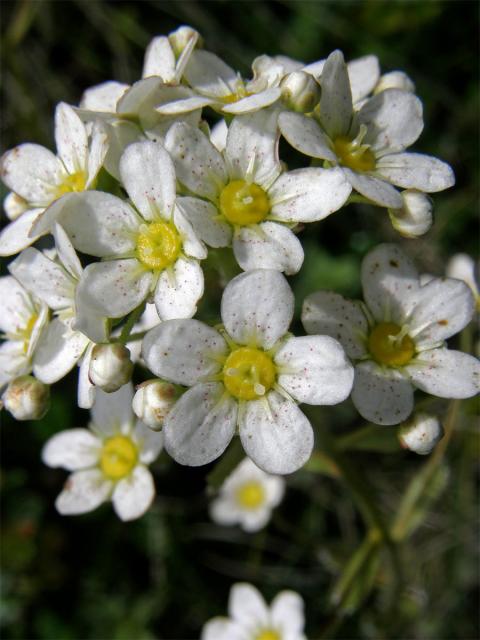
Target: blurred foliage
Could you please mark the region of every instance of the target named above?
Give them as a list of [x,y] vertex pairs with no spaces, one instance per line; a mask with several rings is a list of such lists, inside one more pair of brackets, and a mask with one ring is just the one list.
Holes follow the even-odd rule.
[[[212,524],[208,516],[207,478],[216,486],[238,458],[235,447],[221,463],[198,469],[179,467],[164,454],[154,466],[158,495],[153,509],[138,522],[124,524],[117,520],[109,505],[81,518],[60,518],[52,507],[66,473],[45,468],[40,461],[41,446],[55,431],[87,423],[88,413],[75,408],[75,372],[54,388],[52,410],[38,423],[17,423],[2,413],[2,565],[0,620],[3,638],[143,640],[195,638],[206,619],[226,612],[229,585],[242,579],[253,583],[270,599],[283,587],[298,590],[306,600],[308,638],[462,640],[478,638],[477,480],[475,466],[479,450],[476,400],[452,404],[419,396],[424,407],[444,417],[447,434],[435,453],[425,459],[400,449],[393,429],[361,424],[349,401],[335,408],[309,408],[308,413],[316,427],[318,449],[305,469],[290,478],[287,495],[267,529],[254,535]],[[144,49],[152,37],[186,23],[200,30],[208,48],[248,76],[250,63],[256,55],[282,53],[308,62],[322,58],[335,48],[343,49],[347,60],[370,52],[379,55],[383,70],[404,69],[414,80],[425,109],[425,131],[415,148],[451,162],[457,175],[457,187],[435,197],[436,224],[424,240],[399,240],[425,271],[442,275],[447,256],[461,250],[473,254],[477,251],[478,159],[478,6],[477,2],[395,1],[336,2],[324,1],[128,1],[72,0],[65,2],[1,0],[1,143],[3,150],[26,140],[53,147],[53,110],[58,101],[77,103],[85,88],[108,79],[131,82],[140,77]],[[398,240],[383,211],[354,205],[301,232],[307,255],[301,272],[291,280],[297,298],[297,319],[303,297],[318,288],[331,288],[347,295],[360,295],[358,266],[368,249],[380,241]],[[214,323],[218,318],[219,284],[232,273],[218,273],[219,256],[212,252],[207,265],[207,295],[199,316]]]

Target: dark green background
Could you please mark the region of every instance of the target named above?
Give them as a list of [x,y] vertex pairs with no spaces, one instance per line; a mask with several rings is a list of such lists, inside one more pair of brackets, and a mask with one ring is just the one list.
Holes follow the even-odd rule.
[[[329,590],[345,562],[359,545],[365,529],[345,484],[325,475],[303,470],[290,479],[287,496],[267,530],[251,537],[235,528],[219,528],[209,521],[205,493],[207,469],[182,468],[163,455],[154,466],[158,495],[154,508],[139,522],[124,524],[117,520],[109,505],[79,518],[59,518],[52,506],[66,473],[46,469],[39,460],[40,447],[53,432],[87,423],[89,414],[75,408],[76,372],[54,387],[52,410],[40,423],[17,423],[2,413],[2,562],[3,566],[1,618],[4,639],[100,639],[196,638],[204,621],[226,611],[229,586],[240,579],[255,583],[269,599],[284,587],[298,590],[306,600],[308,638],[412,638],[420,640],[465,640],[478,637],[478,571],[474,459],[479,454],[474,401],[462,403],[460,417],[438,480],[427,494],[418,529],[401,551],[406,584],[393,609],[384,602],[391,578],[387,565],[378,572],[373,587],[349,615],[341,616],[329,604]],[[102,2],[91,0],[63,2],[14,2],[1,1],[2,150],[28,140],[53,147],[53,110],[59,100],[77,104],[84,89],[109,78],[131,83],[140,77],[144,50],[152,36],[167,33],[185,22],[200,30],[208,47],[246,75],[255,55],[281,53],[309,62],[325,57],[335,47],[343,50],[347,60],[370,52],[379,56],[383,72],[402,68],[412,77],[425,108],[425,132],[413,149],[440,157],[453,165],[458,186],[435,197],[436,225],[424,239],[400,242],[424,270],[441,275],[448,256],[458,251],[477,252],[478,160],[478,2],[288,2]],[[367,250],[382,240],[398,240],[383,210],[350,206],[319,224],[309,226],[301,236],[306,252],[304,268],[292,281],[299,307],[305,295],[323,286],[351,295],[359,295],[358,267]],[[378,451],[349,451],[350,463],[362,469],[369,482],[372,498],[386,518],[394,513],[406,485],[424,465],[426,460],[398,449],[392,430]],[[313,412],[319,442],[323,430],[336,436],[362,425],[348,401],[344,406]],[[207,270],[211,292],[202,305],[200,317],[217,320],[217,276],[212,264]],[[443,417],[447,403],[439,402],[432,405]]]

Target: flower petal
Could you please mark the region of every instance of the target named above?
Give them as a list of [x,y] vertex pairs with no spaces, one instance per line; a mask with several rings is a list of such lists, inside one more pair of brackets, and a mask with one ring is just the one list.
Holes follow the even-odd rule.
[[162,115],[170,115],[170,116],[186,114],[204,107],[217,104],[217,101],[213,98],[201,96],[194,96],[196,95],[190,97],[172,100],[173,101],[163,103],[155,108],[156,112]]
[[8,266],[10,273],[30,292],[42,300],[53,310],[71,308],[73,304],[75,284],[71,276],[66,272],[64,268],[48,258],[38,250],[30,247],[26,249],[14,260]]
[[201,633],[201,640],[245,640],[244,630],[241,626],[227,618],[219,617],[215,617],[207,622],[204,626]]
[[215,248],[229,246],[232,236],[232,229],[230,225],[223,220],[217,219],[219,215],[218,209],[214,205],[199,198],[185,197],[179,197],[176,201],[176,206],[180,209],[191,225],[197,236],[208,245]]
[[393,227],[403,236],[409,238],[413,238],[418,237],[426,233],[431,227],[433,223],[433,203],[430,197],[423,193],[413,190],[405,190],[401,194],[403,204],[401,208],[388,210],[389,216]]
[[373,176],[353,171],[345,167],[343,170],[348,180],[356,191],[376,204],[384,207],[396,209],[402,207],[402,201],[401,194],[390,184],[384,180]]
[[63,170],[61,161],[51,151],[39,145],[27,143],[18,146],[4,154],[0,160],[0,177],[7,187],[22,197],[33,206],[46,206],[56,197],[54,188],[58,183]]
[[166,219],[170,219],[173,213],[176,189],[175,179],[175,170],[171,159],[168,153],[160,143],[146,141],[130,144],[122,156],[120,162],[120,172],[123,184],[134,204],[146,220],[151,220],[159,216]]
[[258,466],[268,473],[277,474],[287,474],[292,473],[302,467],[309,458],[312,452],[314,440],[312,428],[308,419],[294,402],[285,398],[275,391],[270,391],[265,399],[247,402],[239,417],[239,427],[241,440],[246,453],[254,462]]
[[441,191],[455,185],[455,179],[453,171],[448,164],[428,155],[413,153],[386,154],[376,164],[376,174],[394,184],[403,188],[412,188],[429,193]]
[[175,226],[180,235],[184,253],[189,257],[201,260],[205,259],[207,256],[207,249],[203,243],[196,234],[188,218],[183,214],[183,210],[175,206],[173,220]]
[[258,92],[222,107],[221,112],[236,115],[252,113],[269,106],[276,102],[281,97],[281,89],[277,87],[272,87],[262,91]]
[[75,112],[73,108],[64,102],[60,102],[57,106],[55,112],[55,138],[58,154],[70,175],[80,171],[85,171],[87,167],[88,139],[85,127],[83,123]]
[[125,259],[94,263],[86,267],[77,288],[77,305],[86,304],[88,309],[92,311],[97,315],[112,318],[120,318],[131,312],[145,300],[150,290],[152,279],[152,273],[143,271],[139,262],[135,259]]
[[414,403],[413,396],[413,387],[409,380],[400,373],[394,369],[381,368],[372,361],[367,361],[356,365],[355,370],[355,376],[352,394],[352,401],[362,417],[376,424],[385,425],[397,424],[407,418],[413,410]]
[[120,480],[116,485],[113,491],[112,498],[113,507],[116,513],[122,521],[129,521],[141,517],[148,509],[151,505],[155,496],[155,487],[152,475],[148,469],[141,465],[137,465],[129,476]]
[[0,256],[10,256],[15,254],[26,248],[35,242],[41,235],[30,235],[31,230],[34,223],[43,211],[43,209],[35,208],[26,211],[15,220],[6,225],[0,234]]
[[274,360],[279,370],[278,384],[284,389],[297,401],[315,405],[331,405],[340,403],[350,395],[353,383],[354,371],[340,343],[329,336],[304,336],[290,338],[276,354]]
[[228,180],[224,161],[221,155],[202,132],[186,123],[175,123],[169,130],[165,140],[165,146],[174,161],[178,180],[182,183],[194,194],[213,200],[217,198],[222,187]]
[[136,443],[140,451],[140,461],[144,464],[149,465],[158,457],[163,447],[163,433],[154,431],[143,423],[142,421],[138,420],[132,433],[132,438]]
[[14,378],[21,375],[31,372],[31,363],[29,357],[25,354],[23,341],[15,340],[8,340],[0,344],[0,389],[7,383]]
[[279,134],[277,126],[278,111],[274,109],[266,109],[255,113],[235,117],[229,128],[225,153],[228,165],[231,180],[243,180],[247,179],[267,189],[273,181],[281,172],[281,166],[278,156],[278,148]]
[[327,169],[317,168],[304,168],[282,174],[275,182],[268,193],[271,205],[271,213],[274,218],[290,222],[311,222],[320,220],[342,207],[351,193],[351,186],[342,169],[338,168]]
[[48,466],[54,468],[60,467],[70,471],[73,471],[95,466],[98,462],[102,445],[100,440],[87,429],[78,428],[59,432],[47,441],[42,451],[42,461]]
[[372,145],[372,149],[378,153],[402,151],[416,141],[423,129],[423,111],[421,101],[413,93],[396,89],[387,89],[368,100],[362,107],[358,114],[358,125],[365,124],[368,130],[363,142]]
[[357,302],[348,300],[339,294],[327,291],[319,291],[307,297],[304,302],[302,312],[302,321],[307,333],[312,334],[327,335],[338,340],[342,345],[349,357],[354,358],[359,358],[366,354],[365,341],[368,331],[368,324],[365,314]]
[[23,286],[12,276],[4,276],[0,278],[0,299],[2,302],[2,312],[0,315],[0,331],[7,333],[16,333],[25,327],[34,313],[35,309],[29,295]]
[[90,428],[102,438],[109,437],[120,432],[124,433],[129,432],[133,424],[136,419],[133,413],[132,406],[132,402],[134,393],[132,383],[127,383],[114,392],[108,394],[97,387],[95,401],[91,410],[92,424]]
[[352,102],[352,96],[347,68],[341,51],[337,50],[330,54],[326,61],[322,71],[320,82],[321,86],[320,115],[321,124],[330,138],[334,138],[346,135],[350,128],[353,111]]
[[302,245],[293,232],[285,225],[267,221],[257,225],[240,227],[234,236],[233,248],[236,259],[241,268],[245,271],[261,268],[272,269],[284,272],[288,275],[296,273],[300,270],[304,257]]
[[297,638],[301,640],[301,635],[304,629],[305,621],[304,608],[304,604],[303,600],[299,594],[293,591],[282,591],[275,596],[270,606],[272,622],[275,628],[279,628],[286,638]]
[[253,585],[246,583],[237,583],[232,586],[230,593],[228,608],[229,615],[236,621],[247,627],[260,627],[268,625],[269,620],[269,613],[268,608],[262,595]]
[[401,250],[398,246],[391,244],[381,244],[374,248],[364,259],[362,264],[361,275],[365,302],[375,318],[378,322],[392,321],[397,324],[402,325],[411,312],[416,301],[415,297],[420,287],[418,273],[412,261]]
[[190,466],[198,466],[206,464],[219,457],[229,444],[235,432],[237,417],[237,404],[234,399],[224,394],[224,386],[218,383],[196,384],[177,401],[165,419],[163,430],[165,441],[165,449],[178,463]]
[[330,141],[316,121],[312,118],[301,114],[290,112],[285,112],[280,114],[278,124],[282,134],[291,146],[307,156],[328,160],[336,163],[337,157],[330,147]]
[[142,78],[153,76],[160,76],[164,82],[169,82],[175,78],[175,69],[176,65],[175,56],[167,36],[158,36],[151,40],[145,52],[143,69],[142,74]]
[[91,87],[84,92],[79,106],[83,109],[91,111],[109,112],[116,113],[116,106],[118,101],[129,87],[127,84],[114,81],[107,81]]
[[196,259],[179,258],[175,263],[172,272],[164,270],[159,277],[154,296],[154,301],[159,317],[163,320],[192,317],[197,312],[197,303],[203,294],[204,288],[203,271]]
[[162,323],[147,333],[143,341],[142,355],[150,370],[157,376],[182,385],[191,386],[202,380],[214,375],[220,371],[222,358],[227,356],[227,346],[222,336],[216,331],[203,323],[196,320],[169,320]]
[[441,348],[421,352],[406,369],[414,385],[427,393],[444,398],[454,398],[461,399],[475,396],[480,390],[480,363],[474,356],[457,351]]
[[410,333],[415,337],[415,341],[418,346],[437,343],[448,338],[462,330],[472,319],[475,309],[475,302],[472,292],[464,282],[451,278],[436,278],[421,287],[417,295],[417,303],[409,320]]
[[237,75],[235,71],[214,54],[208,51],[200,50],[196,50],[192,54],[184,71],[184,76],[188,83],[190,85],[199,92],[208,96],[222,97],[234,92],[237,81]]
[[287,332],[293,317],[294,305],[294,297],[292,291],[283,275],[277,271],[260,269],[238,275],[230,281],[224,291],[221,304],[221,315],[226,330],[233,339],[240,344],[247,344],[252,341],[265,349],[269,349]]
[[93,405],[96,393],[96,388],[90,381],[88,377],[92,351],[94,344],[90,343],[85,352],[79,366],[77,396],[77,403],[80,408],[85,409],[90,409]]
[[72,369],[82,356],[89,342],[88,338],[78,331],[74,331],[58,318],[54,318],[46,328],[38,341],[33,360],[33,370],[36,377],[46,384],[53,384],[62,378]]
[[56,499],[55,506],[58,512],[63,515],[79,515],[94,510],[109,498],[113,483],[109,480],[97,469],[89,469],[75,472],[66,480],[63,490]]
[[59,258],[62,264],[67,271],[75,280],[79,280],[83,271],[81,263],[70,240],[65,231],[58,223],[55,223],[53,229],[53,233],[55,241],[55,247]]
[[370,94],[376,86],[380,76],[380,68],[378,58],[373,55],[367,55],[350,61],[347,65],[348,73],[349,77],[353,103],[358,102]]
[[94,123],[92,129],[87,166],[87,173],[88,177],[86,185],[86,189],[92,188],[99,172],[104,163],[109,147],[109,141],[108,128],[99,120]]

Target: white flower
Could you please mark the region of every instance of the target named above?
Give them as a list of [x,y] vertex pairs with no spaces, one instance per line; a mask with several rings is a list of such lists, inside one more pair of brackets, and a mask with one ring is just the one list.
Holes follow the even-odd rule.
[[127,384],[116,392],[108,394],[98,390],[91,413],[92,421],[88,429],[77,428],[64,431],[53,436],[46,444],[42,453],[43,462],[52,468],[61,467],[73,472],[56,501],[55,506],[61,515],[74,515],[89,512],[111,498],[116,514],[123,520],[131,520],[142,516],[152,503],[155,493],[153,478],[147,467],[157,458],[162,448],[162,435],[154,432],[139,421],[135,421],[131,406],[133,391],[131,384]]
[[401,192],[402,202],[402,207],[397,209],[389,209],[388,211],[392,225],[400,234],[411,239],[425,234],[431,227],[433,223],[433,204],[431,198],[422,192],[414,190],[406,190]]
[[477,271],[474,260],[468,255],[463,253],[459,253],[454,255],[447,263],[446,271],[446,275],[451,278],[455,278],[464,281],[470,288],[475,298],[477,309],[480,309],[480,296]]
[[411,419],[400,427],[399,432],[399,439],[402,446],[420,455],[425,455],[429,454],[444,435],[443,429],[437,417],[423,413],[419,413],[414,415]]
[[404,150],[415,142],[423,129],[422,104],[412,92],[396,89],[387,89],[367,100],[358,112],[354,112],[348,72],[341,51],[334,51],[324,65],[320,81],[322,91],[321,100],[312,117],[294,113],[282,113],[278,119],[281,132],[291,145],[306,155],[325,160],[331,165],[342,167],[346,177],[357,192],[375,204],[393,209],[402,208],[402,198],[394,186],[426,192],[437,192],[452,186],[455,178],[450,167],[436,158],[416,153],[405,153]]
[[152,39],[146,50],[142,75],[142,78],[153,76],[161,77],[164,83],[172,85],[180,85],[184,70],[197,43],[199,38],[198,32],[188,26],[183,26],[166,36],[158,36]]
[[0,256],[13,255],[34,242],[38,236],[29,235],[32,225],[41,213],[53,202],[67,193],[82,191],[92,188],[104,160],[107,149],[105,132],[99,122],[94,126],[89,140],[85,126],[72,108],[64,103],[59,103],[55,113],[55,137],[58,156],[42,146],[28,143],[20,145],[5,153],[0,160],[0,172],[2,180],[14,193],[25,201],[26,210],[9,224],[0,234]]
[[89,377],[91,382],[106,392],[110,393],[115,391],[131,380],[133,368],[133,363],[130,357],[130,350],[122,344],[118,343],[110,344],[99,344],[94,347],[92,351],[89,368]]
[[395,245],[382,244],[372,250],[365,258],[362,265],[362,281],[365,305],[347,300],[337,293],[318,292],[306,298],[301,318],[308,333],[324,333],[336,338],[341,342],[350,358],[356,362],[352,401],[363,417],[377,424],[396,424],[406,419],[412,412],[414,387],[436,396],[448,398],[465,398],[475,395],[479,389],[480,363],[473,356],[446,348],[444,341],[464,328],[471,319],[474,307],[473,295],[464,283],[454,279],[436,278],[422,286],[416,269],[408,257]]
[[48,306],[31,294],[14,278],[10,276],[0,277],[0,298],[2,305],[0,316],[0,337],[4,340],[0,345],[0,388],[13,379],[19,376],[30,373],[32,369],[32,359],[35,353],[39,339],[48,321]]
[[210,504],[210,513],[213,520],[219,524],[226,525],[239,524],[241,528],[248,532],[257,531],[265,526],[270,519],[272,510],[282,500],[285,488],[285,482],[283,478],[265,473],[254,464],[249,458],[245,458],[232,472],[225,480],[220,488],[218,497]]
[[[197,238],[190,224],[180,209],[175,206],[175,170],[169,155],[159,143],[141,142],[130,145],[123,154],[120,165],[123,184],[134,206],[108,193],[93,191],[82,194],[73,194],[48,210],[37,224],[42,230],[49,229],[57,218],[78,250],[104,259],[86,267],[77,289],[77,305],[80,310],[85,306],[100,315],[112,318],[121,318],[136,308],[152,294],[160,319],[192,317],[196,311],[196,305],[203,292],[203,273],[198,260],[206,258],[206,248]],[[100,341],[88,326],[83,331],[93,340]]]
[[263,110],[255,114],[236,117],[229,128],[224,152],[220,153],[202,132],[184,123],[175,124],[167,134],[166,146],[175,162],[178,179],[191,193],[205,199],[201,200],[184,197],[178,199],[178,205],[200,238],[213,247],[222,247],[232,243],[235,256],[242,269],[269,268],[292,274],[300,269],[304,258],[301,244],[291,228],[300,222],[318,221],[340,208],[348,198],[351,188],[341,169],[306,168],[284,173],[278,157],[277,111]]
[[165,448],[177,462],[191,466],[207,464],[221,455],[231,440],[238,426],[240,439],[248,456],[264,471],[275,474],[293,473],[309,459],[313,445],[313,431],[308,419],[297,406],[298,402],[320,405],[338,404],[348,396],[353,382],[353,370],[338,342],[327,336],[292,337],[287,331],[293,316],[294,301],[292,292],[286,280],[278,271],[258,270],[239,275],[230,282],[223,293],[221,312],[224,328],[217,330],[195,320],[173,320],[164,322],[144,336],[143,355],[150,370],[159,377],[191,388],[182,395],[164,421]]
[[228,606],[229,618],[223,617],[216,617],[207,622],[203,628],[200,640],[306,640],[304,633],[304,603],[299,594],[291,590],[279,592],[268,607],[258,589],[247,583],[237,583],[231,588]]

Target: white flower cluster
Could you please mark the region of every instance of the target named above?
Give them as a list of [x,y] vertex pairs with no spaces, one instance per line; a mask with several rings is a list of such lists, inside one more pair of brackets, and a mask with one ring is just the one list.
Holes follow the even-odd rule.
[[[376,424],[397,424],[407,419],[414,407],[414,387],[441,397],[464,398],[477,393],[480,368],[474,357],[447,349],[444,341],[464,328],[474,314],[475,301],[469,286],[457,279],[434,279],[423,285],[408,257],[395,245],[381,245],[366,255],[362,269],[365,303],[351,302],[332,292],[317,292],[305,301],[302,318],[308,336],[295,337],[288,331],[294,314],[294,296],[285,276],[299,272],[305,256],[298,234],[306,224],[320,221],[355,200],[386,208],[395,229],[408,238],[425,233],[433,222],[430,194],[454,185],[452,168],[435,158],[405,150],[417,140],[423,128],[422,107],[409,78],[400,71],[381,76],[376,56],[366,56],[346,64],[340,50],[310,66],[284,57],[259,56],[252,64],[253,79],[247,81],[212,53],[203,49],[198,32],[184,26],[169,35],[154,38],[146,52],[142,78],[131,86],[111,81],[86,90],[78,107],[60,103],[55,112],[56,154],[36,144],[22,144],[5,153],[0,162],[1,178],[11,192],[4,201],[9,223],[0,235],[0,256],[18,255],[7,265],[11,275],[0,278],[1,312],[0,379],[3,405],[19,419],[41,418],[47,405],[50,386],[79,364],[78,405],[93,410],[94,433],[78,429],[55,436],[44,449],[45,463],[75,471],[56,504],[61,513],[84,512],[110,497],[120,518],[138,517],[149,505],[154,488],[146,466],[160,450],[159,429],[167,452],[182,465],[204,465],[220,456],[237,433],[248,457],[267,474],[291,474],[307,461],[314,445],[313,429],[298,404],[335,405],[350,396],[361,415]],[[221,303],[221,324],[213,327],[193,318],[204,292],[203,262],[211,249],[230,248],[242,273],[226,284]],[[222,504],[239,491],[234,477],[211,512],[225,522],[239,521],[248,531],[262,526],[284,490],[271,479],[268,507],[260,513],[231,516]],[[131,376],[136,361],[159,377],[141,385],[132,401],[137,427],[125,401],[132,402]],[[305,167],[289,171],[278,151],[281,135],[305,158]],[[243,498],[250,504],[259,497],[251,492]]]

